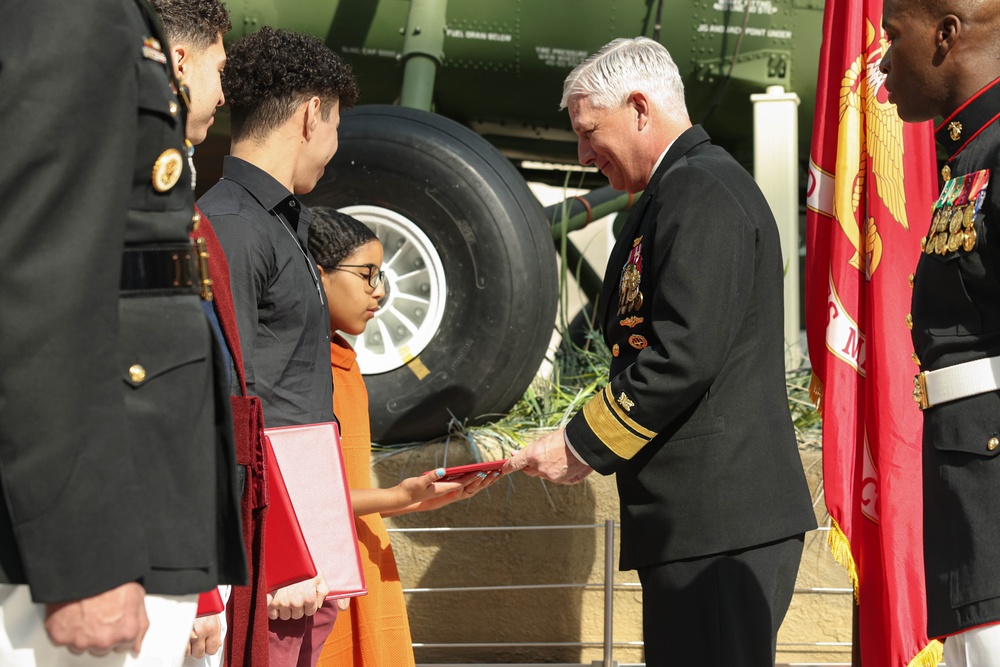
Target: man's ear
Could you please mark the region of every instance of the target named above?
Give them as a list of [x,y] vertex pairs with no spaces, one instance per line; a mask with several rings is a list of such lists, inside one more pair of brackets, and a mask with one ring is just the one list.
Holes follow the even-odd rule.
[[320,113],[321,101],[318,96],[314,96],[303,103],[304,107],[303,126],[303,136],[306,141],[310,140],[318,125],[320,118]]
[[961,36],[963,28],[960,18],[952,14],[948,14],[939,21],[935,35],[935,39],[937,46],[939,56],[947,55],[956,45]]
[[171,46],[171,54],[175,77],[179,80],[183,80],[188,68],[188,51],[182,46]]
[[626,106],[630,109],[630,113],[634,113],[636,126],[639,131],[643,130],[650,120],[651,108],[649,99],[642,91],[633,91],[627,99]]

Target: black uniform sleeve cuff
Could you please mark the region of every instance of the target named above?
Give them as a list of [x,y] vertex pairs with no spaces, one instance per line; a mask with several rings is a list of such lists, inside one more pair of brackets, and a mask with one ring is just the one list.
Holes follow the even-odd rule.
[[566,432],[575,449],[587,464],[603,475],[613,473],[621,463],[632,458],[657,434],[642,426],[628,415],[627,410],[614,399],[610,384],[604,390],[592,398],[584,407],[567,425]]

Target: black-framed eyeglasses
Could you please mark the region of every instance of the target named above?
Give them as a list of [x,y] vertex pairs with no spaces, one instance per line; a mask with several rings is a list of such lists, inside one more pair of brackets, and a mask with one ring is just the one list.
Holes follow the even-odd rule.
[[357,265],[343,264],[336,265],[332,268],[337,269],[357,268],[368,269],[368,274],[349,272],[365,279],[370,287],[374,290],[384,281],[385,277],[384,271],[374,264],[369,263]]

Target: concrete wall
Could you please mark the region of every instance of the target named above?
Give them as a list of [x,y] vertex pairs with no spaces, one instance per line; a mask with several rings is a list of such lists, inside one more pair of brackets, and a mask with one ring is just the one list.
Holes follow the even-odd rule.
[[[604,583],[604,528],[471,532],[391,533],[405,589],[480,586]],[[514,591],[450,592],[415,592],[408,594],[407,604],[415,643],[474,643],[579,642],[601,644],[604,624],[603,591],[598,587]],[[402,516],[389,521],[390,528],[593,525],[619,517],[614,479],[594,475],[575,487],[552,485],[517,473],[465,502],[432,512]],[[779,663],[845,663],[850,661],[850,647],[815,646],[817,642],[849,642],[851,633],[851,595],[797,593],[779,636]],[[555,647],[416,648],[417,664],[460,663],[589,663],[603,658],[603,647]],[[453,438],[449,445],[437,444],[373,460],[373,482],[389,487],[402,478],[443,464],[457,465],[473,461],[468,444]],[[808,533],[797,587],[848,588],[846,572],[829,556],[825,532]],[[617,589],[614,595],[614,642],[641,642],[641,593],[638,588]],[[801,453],[816,503],[821,526],[826,521],[818,491],[821,467],[819,450],[805,448]],[[623,664],[643,662],[641,647],[616,645],[613,658]],[[634,572],[614,572],[615,583],[638,583]]]

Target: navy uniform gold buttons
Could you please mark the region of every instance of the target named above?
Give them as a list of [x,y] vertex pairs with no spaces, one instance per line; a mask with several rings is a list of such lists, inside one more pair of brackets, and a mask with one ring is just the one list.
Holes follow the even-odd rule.
[[951,179],[951,171],[950,166],[946,164],[942,167],[941,173],[942,179],[946,181]]
[[988,451],[995,451],[1000,445],[1000,441],[997,437],[993,437],[988,440],[987,446]]
[[911,273],[908,277],[908,281],[910,288],[914,287],[915,278],[915,274]]
[[912,315],[908,313],[905,318],[906,325],[908,329],[912,330],[913,326],[913,322]]
[[133,383],[140,383],[144,381],[146,377],[146,371],[142,365],[138,364],[133,364],[129,369],[129,376]]

